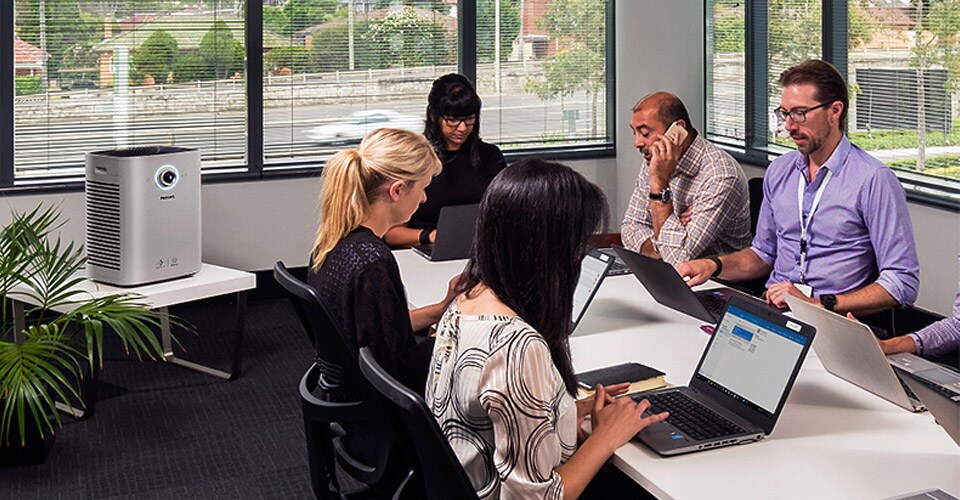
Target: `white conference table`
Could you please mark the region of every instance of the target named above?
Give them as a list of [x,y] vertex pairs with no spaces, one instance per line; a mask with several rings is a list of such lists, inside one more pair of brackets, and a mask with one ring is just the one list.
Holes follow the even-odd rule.
[[[614,465],[658,498],[859,498],[880,499],[937,488],[960,497],[960,449],[927,413],[913,414],[827,373],[811,349],[772,435],[758,442],[663,459],[636,440],[620,448],[613,457]],[[570,341],[576,371],[581,371],[636,360],[664,371],[668,382],[679,386],[688,382],[710,337],[699,329],[700,321],[657,304],[633,275],[606,278]],[[448,280],[462,269],[465,261],[431,263],[408,250],[395,252],[411,306],[423,306],[442,299]]]

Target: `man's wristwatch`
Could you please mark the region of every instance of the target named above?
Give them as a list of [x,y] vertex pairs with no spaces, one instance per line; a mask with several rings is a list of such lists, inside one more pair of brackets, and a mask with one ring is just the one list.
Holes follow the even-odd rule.
[[820,294],[819,298],[821,305],[826,309],[830,311],[834,311],[837,303],[837,298],[835,294]]
[[720,275],[723,267],[722,262],[719,257],[714,255],[707,258],[714,262],[716,266],[716,270],[712,273],[711,278],[714,278]]
[[672,203],[672,191],[668,188],[666,188],[659,193],[650,192],[649,197],[652,200],[660,201],[664,203]]
[[427,245],[431,244],[430,237],[431,230],[429,228],[421,230],[419,234],[419,242],[423,245]]

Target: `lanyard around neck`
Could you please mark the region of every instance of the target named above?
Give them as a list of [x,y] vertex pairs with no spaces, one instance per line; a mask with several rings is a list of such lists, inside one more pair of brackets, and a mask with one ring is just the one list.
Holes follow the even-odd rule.
[[804,190],[806,183],[806,176],[804,171],[800,171],[800,181],[798,185],[797,195],[798,199],[798,211],[800,222],[800,262],[799,266],[800,282],[805,284],[806,276],[807,257],[808,247],[807,234],[808,230],[821,199],[824,190],[832,176],[832,171],[828,169],[816,193],[809,213],[805,220],[803,208]]

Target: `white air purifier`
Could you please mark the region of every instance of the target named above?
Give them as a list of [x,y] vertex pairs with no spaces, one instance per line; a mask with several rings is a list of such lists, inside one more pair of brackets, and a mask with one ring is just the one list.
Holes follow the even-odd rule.
[[132,286],[187,276],[196,273],[201,268],[201,210],[200,153],[197,149],[157,146],[87,153],[86,158],[86,232],[87,276],[93,280],[120,286]]

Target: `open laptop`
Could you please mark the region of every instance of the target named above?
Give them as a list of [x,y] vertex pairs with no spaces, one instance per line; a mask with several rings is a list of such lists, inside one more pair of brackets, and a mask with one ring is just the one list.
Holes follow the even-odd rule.
[[479,204],[448,206],[441,208],[436,231],[435,243],[431,245],[415,245],[413,250],[431,261],[441,261],[463,259],[468,257],[473,243],[474,233],[479,210]]
[[761,304],[765,304],[763,301],[733,289],[724,287],[693,292],[671,264],[658,259],[654,259],[615,245],[613,249],[657,302],[670,308],[684,313],[709,323],[716,323],[720,318],[729,299],[735,296]]
[[671,412],[667,420],[645,427],[638,435],[639,440],[661,455],[673,455],[756,441],[771,433],[777,421],[816,332],[814,328],[749,300],[732,296],[688,385],[644,393],[633,398],[638,401],[646,398],[651,402],[650,413]]
[[905,382],[921,401],[935,418],[938,424],[943,427],[957,445],[960,445],[960,373],[941,366],[937,366],[930,369],[905,374],[903,378]]
[[788,296],[786,300],[793,314],[800,320],[812,324],[818,331],[817,340],[813,347],[825,369],[830,373],[895,404],[911,411],[924,411],[924,406],[920,401],[911,397],[889,360],[883,353],[874,334],[868,326],[799,299]]
[[583,259],[578,283],[574,295],[572,315],[572,326],[571,331],[575,330],[607,274],[615,258],[596,249],[591,249]]

